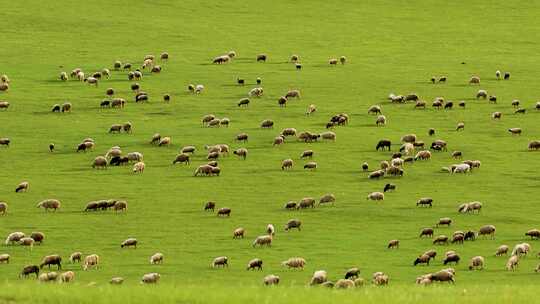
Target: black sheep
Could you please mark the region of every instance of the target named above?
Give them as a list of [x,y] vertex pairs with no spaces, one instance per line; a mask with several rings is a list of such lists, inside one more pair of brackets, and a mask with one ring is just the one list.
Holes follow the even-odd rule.
[[33,273],[36,275],[36,279],[38,277],[40,270],[38,266],[36,265],[28,265],[24,267],[19,276],[20,277],[22,276],[27,277],[31,274]]
[[389,140],[380,140],[377,145],[376,148],[377,152],[380,149],[384,151],[385,148],[388,148],[389,152],[391,149],[391,141]]

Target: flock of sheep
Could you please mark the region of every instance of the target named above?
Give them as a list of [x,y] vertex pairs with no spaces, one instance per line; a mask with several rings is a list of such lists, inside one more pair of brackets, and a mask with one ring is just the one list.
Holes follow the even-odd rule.
[[[401,137],[399,151],[394,152],[391,159],[384,160],[374,168],[366,162],[360,166],[369,179],[381,179],[387,176],[401,176],[405,174],[404,165],[430,160],[434,154],[448,152],[448,143],[442,139],[436,139],[428,146],[414,134],[406,134]],[[206,161],[196,167],[193,176],[220,176],[222,171],[217,162],[231,153],[244,161],[250,152],[244,147],[233,149],[226,142],[203,147],[183,146],[171,163],[189,165],[193,155],[199,150],[206,150]],[[150,55],[144,56],[142,65],[135,69],[131,63],[115,61],[112,68],[114,72],[126,71],[135,102],[148,102],[149,96],[139,83],[148,73],[155,74],[163,72],[163,65],[169,58],[169,54],[165,52],[158,57]],[[332,116],[324,126],[328,131],[316,133],[307,130],[301,131],[291,127],[283,129],[272,139],[267,140],[274,146],[282,145],[292,140],[308,143],[318,141],[336,141],[336,128],[347,125],[351,119],[347,113],[339,113]],[[19,274],[23,278],[33,274],[42,282],[58,281],[67,283],[75,280],[75,271],[60,272],[63,259],[58,255],[48,255],[43,258],[40,264],[26,265]],[[145,168],[143,153],[135,151],[126,153],[117,145],[95,158],[91,165],[96,170],[133,163],[132,172],[142,174]],[[435,228],[429,227],[421,229],[420,238],[433,238],[432,245],[459,244],[481,237],[495,237],[496,228],[492,225],[485,225],[474,231],[455,231],[452,236],[435,235]],[[308,284],[340,288],[348,288],[365,285],[365,281],[360,275],[360,269],[354,266],[333,283],[325,270],[319,270],[314,273]],[[59,79],[64,82],[73,79],[97,87],[113,73],[107,67],[98,72],[88,73],[77,67],[70,72],[60,72]],[[336,197],[333,193],[326,193],[318,199],[308,197],[286,203],[284,208],[288,210],[308,209],[325,204],[335,205]],[[5,245],[33,246],[44,242],[45,234],[33,231],[30,235],[17,231],[6,236]],[[127,211],[127,201],[110,199],[88,202],[84,208],[85,213],[110,210]],[[417,277],[416,282],[423,285],[435,282],[455,282],[456,272],[452,267]],[[514,246],[506,263],[506,269],[513,272],[519,264],[519,260],[531,251],[530,243],[521,243]],[[82,263],[81,268],[85,271],[99,268],[100,257],[96,254],[83,256],[81,252],[73,252],[69,258],[69,263]],[[467,174],[479,169],[482,164],[480,160],[465,160],[441,169],[451,174]],[[128,104],[128,100],[116,96],[115,88],[106,88],[107,99],[100,102],[99,106],[122,109]],[[426,109],[426,102],[416,94],[400,95],[390,94],[388,98],[392,103],[402,103],[413,102],[416,109]],[[256,237],[252,243],[252,247],[271,247],[277,231],[272,224],[267,224],[266,233]],[[231,120],[226,117],[218,118],[213,113],[201,117],[201,126],[209,128],[229,127]],[[262,79],[257,78],[257,86],[248,91],[247,96],[237,102],[237,107],[248,107],[253,99],[263,96]],[[375,125],[383,127],[389,122],[380,105],[372,105],[366,113],[376,115]],[[483,206],[479,201],[460,204],[456,210],[460,213],[480,213]],[[278,107],[284,107],[292,100],[301,98],[301,90],[288,90],[277,101]],[[130,121],[111,125],[107,133],[132,133],[135,127]],[[311,159],[315,153],[313,149],[306,149],[300,155],[300,160],[309,159],[302,167],[307,170],[317,170],[318,164]],[[374,191],[367,195],[367,200],[384,201],[386,192],[396,190],[396,185],[388,183],[382,191]],[[173,141],[171,137],[155,133],[148,142],[159,147],[170,146]],[[414,259],[413,265],[429,264],[437,255],[436,250],[428,250]],[[62,207],[58,199],[45,199],[36,205],[46,211],[56,211]],[[303,269],[307,262],[303,257],[291,257],[282,263],[283,267]],[[74,147],[76,152],[85,152],[93,150],[97,143],[91,138],[86,138]],[[469,270],[483,270],[487,257],[475,256],[469,259]],[[459,263],[461,256],[453,250],[444,253],[442,263],[446,265]],[[380,271],[372,274],[372,283],[376,285],[388,285],[390,276]],[[438,96],[431,104],[438,109],[452,109],[454,102]],[[229,64],[238,56],[232,51],[211,60],[215,64]],[[284,231],[299,230],[303,228],[301,219],[293,218],[284,224]],[[229,267],[229,258],[221,255],[211,262],[212,268]],[[263,270],[263,261],[257,257],[247,262],[247,270]],[[147,273],[142,276],[141,283],[157,283],[161,277],[159,273]],[[392,141],[383,138],[377,144],[374,150],[391,151]],[[52,105],[52,112],[69,112],[73,110],[72,103]],[[484,90],[478,90],[476,99],[487,99],[494,104],[498,98]],[[247,133],[239,133],[234,138],[222,140],[238,143],[247,143],[250,137]],[[201,84],[189,84],[186,89],[193,94],[203,94],[205,87]],[[433,207],[435,201],[429,197],[422,197],[415,204],[419,207]],[[279,276],[271,274],[263,278],[264,285],[276,285],[281,281]],[[164,254],[157,252],[148,259],[152,265],[164,263]],[[137,248],[138,241],[134,238],[128,238],[120,244],[121,248]],[[10,79],[4,74],[0,79],[0,91],[4,92],[9,89]],[[521,108],[520,100],[513,100],[514,114],[526,114],[526,108]],[[292,158],[282,160],[281,169],[285,171],[293,168],[295,164]],[[509,254],[509,245],[500,245],[495,252],[496,257]],[[244,238],[246,231],[242,226],[232,232],[232,239]],[[302,67],[299,55],[292,55],[289,61],[300,71]],[[263,129],[273,129],[274,121],[266,118],[258,126]],[[231,217],[231,208],[223,207],[217,210],[217,216]],[[347,64],[346,56],[328,60],[329,65]],[[532,239],[540,239],[540,230],[532,229],[524,234]],[[399,250],[400,240],[393,239],[388,242],[387,249]],[[452,225],[452,218],[440,218],[435,227]],[[16,193],[29,191],[29,182],[23,182],[16,187]],[[447,82],[447,76],[433,76],[430,81],[435,84]],[[532,140],[528,146],[528,150],[540,150],[540,140]],[[0,214],[8,215],[8,204],[0,201]],[[496,79],[508,80],[511,74],[495,72]],[[203,210],[215,211],[216,202],[207,202]],[[9,263],[11,257],[7,254],[0,254],[0,263]],[[310,104],[305,115],[311,115],[317,111],[317,106]],[[452,151],[451,157],[456,160],[463,157],[462,151]],[[124,280],[121,276],[110,279],[110,284],[121,284]],[[474,76],[468,81],[472,85],[480,85],[480,77]],[[256,62],[265,62],[268,57],[265,53],[256,56]],[[521,127],[507,130],[513,135],[521,135]],[[9,138],[0,138],[0,145],[9,146],[11,142]],[[0,109],[8,110],[10,104],[6,101],[0,101]],[[456,126],[456,131],[464,131],[466,125],[460,121]],[[42,268],[56,266],[58,271],[41,272]],[[492,119],[502,119],[502,112],[493,112]],[[171,94],[163,94],[163,102],[171,102]],[[430,137],[436,135],[436,129],[430,129],[427,133]],[[456,104],[464,109],[467,102],[461,101]],[[55,143],[48,145],[51,153],[55,151]],[[237,79],[238,86],[246,82],[242,79]],[[535,110],[540,110],[540,102],[535,105]],[[540,272],[540,263],[534,271]]]

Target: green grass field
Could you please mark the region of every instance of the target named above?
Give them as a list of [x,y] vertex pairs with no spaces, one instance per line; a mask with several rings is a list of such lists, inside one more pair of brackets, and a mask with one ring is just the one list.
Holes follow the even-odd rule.
[[[526,241],[525,232],[537,226],[540,153],[526,150],[529,140],[540,139],[540,112],[533,109],[538,99],[537,32],[539,2],[469,2],[395,1],[272,1],[267,3],[247,1],[95,1],[12,2],[4,6],[0,73],[10,76],[10,87],[0,98],[11,103],[8,111],[0,111],[0,137],[10,137],[10,148],[0,147],[0,200],[9,203],[8,215],[0,217],[0,238],[14,231],[41,231],[47,236],[43,245],[32,248],[0,245],[0,253],[11,254],[11,264],[0,264],[0,279],[6,291],[0,302],[100,301],[156,299],[191,303],[220,302],[288,302],[294,298],[320,302],[369,300],[412,302],[446,296],[453,302],[465,298],[467,302],[504,301],[510,295],[527,300],[540,278],[534,271],[537,263],[538,241],[531,241],[533,254],[521,260],[518,272],[505,271],[506,257],[493,257],[496,247]],[[431,160],[404,165],[404,177],[369,180],[360,165],[367,161],[372,171],[393,154],[374,150],[379,138],[391,138],[395,152],[401,136],[413,132],[428,145],[437,138],[448,142],[448,152],[435,152]],[[79,67],[88,73],[111,67],[116,59],[139,67],[145,54],[170,53],[161,74],[146,73],[139,84],[151,96],[148,103],[136,104],[125,71],[113,71],[110,79],[101,80],[97,88],[75,80],[59,81],[58,74]],[[345,292],[304,289],[314,271],[324,268],[334,282],[351,266],[358,266],[366,280],[377,270],[389,274],[390,287]],[[66,261],[62,268],[76,271],[74,286],[39,286],[35,279],[22,280],[17,277],[24,264],[37,264],[48,254],[60,254]],[[451,235],[456,230],[477,230],[488,223],[498,227],[495,239],[480,239],[460,245],[437,246],[417,237],[421,228],[435,225],[440,217],[452,217],[452,227],[436,229],[435,234]],[[284,127],[321,133],[331,116],[344,112],[350,115],[350,124],[336,128],[336,142],[303,143],[289,138],[283,146],[272,147],[272,141]],[[443,268],[441,255],[455,249],[463,259],[457,268],[456,287],[415,287],[416,276]],[[131,165],[100,170],[91,169],[92,160],[117,144],[125,152],[143,152],[146,168],[143,174],[132,174]],[[207,162],[204,146],[223,143],[250,151],[245,161],[232,155],[218,159],[222,171],[220,177],[192,177],[196,167]],[[329,192],[337,197],[335,205],[297,211],[283,210],[284,203],[310,196],[317,198]],[[449,155],[456,150],[462,151],[465,159],[481,160],[483,166],[469,175],[442,174],[441,167],[460,162]],[[128,200],[127,213],[82,212],[88,201],[111,198]],[[80,265],[66,263],[73,251],[101,255],[100,270],[82,271]],[[388,93],[407,94],[415,92],[429,104],[426,110],[414,109],[414,103],[390,104]],[[278,229],[271,248],[253,249],[251,243],[271,222]],[[129,102],[124,109],[99,108],[109,86]],[[261,76],[264,96],[242,109],[235,104],[254,87],[256,78]],[[201,117],[210,113],[232,119],[229,128],[201,128]],[[198,147],[190,165],[170,165],[181,147],[191,145]],[[429,105],[439,95],[448,100],[468,102],[465,109],[435,110]],[[397,184],[397,191],[387,194],[384,202],[366,201],[366,195],[390,182]],[[230,218],[219,218],[202,208],[209,199],[233,210]],[[429,266],[411,266],[416,256],[435,247],[439,257]],[[480,215],[458,214],[458,204],[477,200],[484,204]],[[301,151],[313,149],[318,167],[313,173],[302,169]],[[58,198],[63,204],[57,213],[48,213],[34,206],[45,198]],[[285,269],[280,262],[294,256],[303,256],[308,262],[303,271]],[[299,89],[303,96],[280,109],[276,100],[290,89]],[[375,127],[376,116],[366,114],[369,106],[379,104],[389,123],[383,127]],[[138,286],[142,274],[160,272],[160,287]],[[477,254],[487,258],[484,271],[467,271],[468,260]],[[261,289],[263,276],[272,273],[282,277],[278,289]],[[133,134],[108,134],[110,125],[131,121]],[[172,146],[161,148],[148,143],[154,133],[172,137]],[[237,56],[230,64],[211,65],[212,58],[235,49]],[[96,139],[95,150],[77,154],[75,148],[86,136]],[[303,221],[303,231],[283,232],[283,225],[292,217]],[[229,269],[210,269],[212,258],[223,255],[229,256]],[[245,271],[246,263],[255,256],[264,260],[264,271]],[[474,98],[480,88],[498,97],[497,105]],[[51,113],[53,104],[72,102],[73,113]],[[138,249],[120,249],[120,243],[129,236],[139,239]],[[416,208],[418,197],[434,197],[434,208]],[[166,256],[164,265],[149,265],[149,256],[160,251]],[[126,285],[115,289],[107,285],[112,276],[124,276]],[[189,83],[205,85],[205,91],[197,96],[186,91]],[[298,72],[288,60],[292,54],[299,54],[304,69]],[[514,115],[511,100],[520,99],[526,115]],[[15,185],[24,180],[31,182],[28,193],[15,193]],[[282,159],[294,158],[295,168],[285,172],[280,169]],[[244,226],[247,238],[233,241],[232,230]],[[346,65],[329,66],[328,58],[348,57]],[[402,241],[399,250],[386,250],[386,243],[393,238]],[[447,75],[447,83],[434,85],[429,81],[432,76]],[[495,70],[510,71],[510,80],[495,79]],[[233,141],[240,131],[250,135],[248,144]],[[275,120],[273,130],[258,128],[263,119]],[[472,74],[481,76],[481,86],[467,84]],[[507,128],[522,127],[522,136],[510,136]],[[254,61],[258,53],[269,54],[266,64]],[[318,107],[311,117],[304,114],[310,103]],[[490,119],[495,110],[504,113],[500,122]],[[464,132],[455,132],[457,122],[465,122]],[[173,97],[168,105],[161,100],[166,92]],[[237,77],[246,79],[246,86],[236,85]],[[54,154],[48,151],[49,142],[57,145]],[[428,128],[436,128],[436,136],[428,137]],[[95,281],[95,290],[84,287]]]

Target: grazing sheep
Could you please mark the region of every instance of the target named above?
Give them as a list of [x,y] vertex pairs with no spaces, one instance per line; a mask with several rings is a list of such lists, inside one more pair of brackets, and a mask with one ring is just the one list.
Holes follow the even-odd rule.
[[339,60],[342,65],[344,65],[346,63],[347,59],[345,56],[340,56]]
[[280,280],[280,277],[272,274],[264,277],[263,281],[264,285],[269,286],[274,285],[278,285]]
[[266,119],[262,121],[260,125],[261,128],[273,128],[274,124],[274,122],[273,121],[269,119]]
[[419,238],[420,236],[420,238],[424,236],[431,237],[433,237],[434,231],[434,229],[432,228],[423,228],[421,231]]
[[87,270],[91,267],[98,268],[99,260],[99,256],[95,254],[93,254],[85,257],[83,264],[83,270]]
[[25,265],[19,276],[19,277],[24,276],[22,277],[27,277],[31,274],[33,273],[37,276],[35,277],[38,278],[40,270],[39,266],[35,265],[27,265],[26,267]]
[[380,192],[373,192],[369,194],[366,199],[371,200],[379,201],[380,200],[384,200],[384,193]]
[[58,269],[61,269],[61,264],[62,258],[58,255],[48,255],[50,256],[45,256],[42,260],[41,264],[39,266],[41,270],[44,266],[48,266],[49,270],[51,265],[56,265]]
[[536,111],[537,110],[540,110],[540,102],[537,102],[535,106]]
[[190,156],[188,154],[182,153],[180,154],[178,154],[175,159],[174,159],[172,163],[174,164],[179,163],[185,163],[189,165],[190,159],[189,161]]
[[284,207],[286,209],[299,209],[299,207],[297,203],[293,201],[290,201],[286,203]]
[[163,264],[164,259],[164,255],[163,254],[158,252],[158,253],[153,254],[150,258],[150,264]]
[[[421,100],[417,100],[415,104],[415,108],[424,108],[425,110],[426,106],[426,102]],[[435,107],[435,101],[433,104],[433,107]]]
[[540,148],[540,140],[532,140],[534,141],[530,141],[528,145],[528,150],[539,150]]
[[487,236],[485,235],[491,235],[492,240],[495,236],[496,229],[494,225],[484,225],[486,226],[482,226],[479,230],[479,235]]
[[512,256],[516,256],[520,257],[526,255],[527,255],[530,250],[530,244],[526,243],[522,243],[515,245],[515,246],[512,252],[511,253]]
[[362,169],[364,172],[368,170],[369,168],[369,164],[366,162],[365,161],[362,165]]
[[113,209],[115,212],[122,211],[127,211],[127,202],[125,201],[116,201],[114,204]]
[[388,249],[399,248],[400,241],[396,239],[392,240],[391,239],[388,243],[387,247]]
[[433,244],[446,244],[447,246],[448,242],[448,238],[449,240],[448,236],[444,235],[440,235],[438,236],[433,240]]
[[238,149],[234,151],[233,150],[233,155],[234,154],[240,157],[245,160],[246,159],[248,154],[248,150],[245,148],[240,148]]
[[429,262],[431,259],[431,257],[427,255],[424,254],[415,259],[414,263],[413,261],[413,266],[415,266],[419,264],[427,264],[425,265],[429,266]]
[[259,62],[266,62],[267,58],[267,55],[265,54],[258,54],[256,57],[256,61]]
[[380,114],[382,113],[381,108],[379,105],[373,105],[368,108],[368,114]]
[[158,273],[148,273],[144,275],[143,276],[141,280],[141,284],[157,284],[160,278],[160,274]]
[[323,270],[317,270],[319,271],[315,271],[311,279],[310,284],[311,285],[319,285],[327,281],[327,272]]
[[84,81],[91,85],[95,85],[97,88],[98,84],[98,78],[90,76],[91,77],[84,78]]
[[300,91],[298,90],[289,90],[285,95],[284,97],[288,99],[291,98],[298,98],[302,97],[300,95]]
[[209,210],[213,212],[216,204],[214,203],[216,202],[210,202],[212,201],[208,202],[205,205],[204,209],[205,211]]
[[171,138],[169,137],[164,137],[160,139],[158,143],[158,146],[169,146],[171,143]]
[[16,193],[22,192],[26,192],[29,188],[29,182],[25,181],[24,181],[20,183],[19,183],[15,190]]
[[303,269],[306,264],[306,262],[304,258],[298,257],[292,257],[287,260],[282,262],[281,264],[284,266],[286,266],[290,269],[291,268],[298,268]]
[[56,272],[50,272],[46,273],[43,273],[38,276],[38,280],[41,282],[47,282],[56,281],[58,277],[58,273]]
[[10,256],[9,254],[0,254],[0,263],[4,263],[9,264]]
[[75,278],[75,273],[72,271],[68,271],[66,272],[62,272],[64,273],[60,274],[60,282],[64,283],[68,283],[73,281]]
[[310,158],[310,160],[313,156],[314,152],[313,150],[307,150],[303,151],[300,157],[302,159],[306,158]]
[[497,102],[497,97],[494,95],[490,95],[488,99],[490,103],[492,103],[496,104]]
[[376,120],[376,124],[377,126],[382,125],[386,125],[386,117],[383,115],[379,115]]
[[0,202],[0,214],[5,215],[7,214],[8,204],[5,202]]
[[205,89],[204,85],[200,84],[197,84],[195,87],[195,91],[193,91],[197,94],[201,94],[204,90]]
[[415,155],[414,160],[429,160],[431,157],[431,152],[426,150],[421,150],[423,151],[420,151]]
[[401,137],[401,142],[406,143],[412,143],[416,142],[417,138],[418,137],[414,134],[408,134]]
[[460,164],[456,165],[452,165],[451,170],[452,173],[464,173],[462,174],[469,173],[471,170],[471,166],[467,164]]
[[253,241],[252,246],[253,247],[255,248],[258,244],[261,247],[266,245],[267,247],[271,247],[272,239],[272,235],[261,235],[263,236],[259,236]]
[[0,138],[0,145],[4,145],[9,147],[10,142],[11,142],[9,138]]
[[111,107],[115,108],[118,107],[123,108],[126,102],[125,99],[121,98],[114,98],[111,102]]
[[462,152],[460,151],[453,151],[451,156],[455,159],[462,158]]
[[7,110],[10,104],[8,103],[10,102],[4,101],[0,101],[0,109],[2,109]]
[[132,247],[136,249],[137,247],[138,242],[137,239],[133,238],[128,238],[121,243],[120,247],[122,248],[126,247],[127,248]]
[[129,152],[127,156],[129,161],[143,161],[143,154],[139,152]]
[[82,253],[80,252],[75,252],[71,254],[69,258],[70,263],[81,262],[82,257]]
[[273,146],[280,145],[282,145],[284,143],[285,137],[282,135],[278,135],[280,136],[275,137],[273,142]]
[[469,84],[478,84],[479,86],[480,82],[480,77],[476,76],[472,76],[469,81]]
[[522,129],[520,128],[511,128],[507,130],[513,135],[521,135],[522,131]]
[[261,259],[257,258],[253,259],[248,262],[246,270],[253,270],[257,269],[259,270],[263,270],[262,268],[263,262]]
[[499,256],[506,255],[508,254],[509,246],[505,245],[502,245],[498,247],[496,251],[495,256]]
[[487,99],[488,95],[486,90],[479,90],[476,95],[476,99],[483,98],[483,99]]
[[222,257],[216,257],[213,261],[211,266],[214,268],[219,267],[223,267],[227,266],[228,268],[228,257],[224,256],[220,256]]
[[378,286],[388,285],[389,279],[388,275],[385,274],[381,272],[378,272],[374,274],[372,283]]
[[243,98],[239,100],[237,106],[238,104],[238,107],[242,106],[246,106],[247,108],[248,104],[249,106],[250,100],[249,98]]
[[389,166],[386,170],[386,174],[390,175],[391,176],[403,176],[404,172],[404,170],[398,167],[393,166]]
[[31,239],[35,242],[40,244],[41,245],[45,237],[44,233],[40,232],[32,232],[30,236],[30,240]]
[[471,259],[469,265],[469,270],[479,269],[482,270],[484,266],[484,257],[480,256],[476,256],[472,258]]
[[9,84],[7,83],[0,83],[0,90],[1,92],[5,92],[8,91],[9,87]]
[[309,106],[306,112],[306,115],[310,115],[316,112],[316,106],[313,104],[309,105]]
[[328,131],[329,132],[324,132],[320,134],[320,137],[324,140],[328,140],[335,141],[336,139],[336,134],[334,132]]
[[218,218],[220,216],[224,217],[225,216],[230,217],[231,211],[233,211],[229,208],[223,207],[218,210],[217,214]]
[[37,204],[37,208],[43,208],[46,210],[44,211],[49,211],[49,209],[53,209],[53,211],[55,211],[60,208],[61,204],[59,200],[55,199],[47,199],[42,201]]
[[132,124],[129,122],[127,122],[122,125],[123,130],[127,133],[131,133],[132,131]]
[[460,122],[457,124],[456,131],[464,130],[465,124],[463,122]]
[[427,206],[432,207],[433,199],[429,197],[424,197],[426,198],[421,198],[417,201],[416,206]]
[[336,199],[334,194],[330,194],[330,193],[322,196],[319,201],[319,205],[323,204],[330,203],[333,205]]
[[[347,289],[355,287],[355,281],[347,279],[339,279],[335,284],[335,288],[338,289]],[[328,283],[330,282],[326,282],[324,283]]]
[[145,168],[145,164],[146,163],[138,161],[140,162],[138,162],[133,165],[133,170],[131,170],[135,173],[143,173],[143,172]]
[[286,159],[282,161],[281,169],[283,170],[288,169],[292,169],[294,163],[292,159]]
[[386,149],[387,147],[389,152],[391,149],[391,141],[386,139],[381,139],[376,146],[376,150],[378,151],[380,149],[384,151],[385,147]]
[[386,184],[383,190],[383,192],[387,192],[392,190],[396,190],[396,186],[397,185],[393,184],[387,183],[389,184]]
[[417,101],[419,100],[419,96],[418,95],[413,93],[414,94],[409,94],[404,97],[404,101]]
[[263,88],[259,87],[257,87],[252,89],[251,89],[248,94],[248,96],[253,97],[262,97],[264,92]]
[[290,219],[285,226],[284,230],[287,231],[288,231],[293,228],[299,229],[297,230],[300,231],[301,229],[302,222],[298,219]]
[[517,269],[519,262],[519,256],[515,255],[512,255],[508,260],[506,264],[506,269],[509,271],[513,271]]
[[337,65],[338,61],[338,59],[336,58],[333,58],[329,59],[328,63],[331,65]]
[[520,102],[519,100],[513,100],[511,104],[514,108],[519,108]]
[[315,162],[309,162],[305,164],[303,168],[306,169],[310,170],[314,170],[317,169],[317,163]]
[[510,73],[509,72],[505,72],[504,75],[504,80],[508,80],[510,77]]
[[238,141],[247,142],[248,140],[248,134],[244,133],[241,133],[236,135],[236,140]]
[[242,238],[244,238],[245,233],[245,229],[242,227],[238,227],[240,228],[236,228],[233,232],[233,239]]
[[531,240],[537,238],[535,239],[539,239],[540,237],[540,230],[536,229],[532,229],[528,231],[524,234],[527,236],[530,236],[531,238]]
[[385,176],[385,170],[380,169],[382,170],[377,170],[370,173],[368,176],[369,179],[378,179]]
[[314,208],[315,206],[315,199],[311,198],[312,197],[309,197],[301,199],[299,203],[297,208],[300,209],[304,209],[309,207]]

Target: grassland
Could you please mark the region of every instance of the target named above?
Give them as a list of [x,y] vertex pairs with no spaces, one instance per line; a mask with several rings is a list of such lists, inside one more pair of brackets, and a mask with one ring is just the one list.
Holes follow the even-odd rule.
[[[479,297],[477,301],[500,300],[517,286],[535,284],[539,277],[532,271],[538,261],[531,257],[522,260],[519,271],[510,274],[504,270],[505,259],[491,257],[500,244],[513,245],[525,239],[524,231],[536,227],[540,154],[526,151],[528,140],[540,138],[540,113],[532,109],[538,99],[536,55],[539,46],[533,35],[538,27],[539,3],[511,1],[489,5],[482,1],[435,3],[428,1],[344,1],[337,3],[318,1],[274,1],[266,3],[233,0],[224,2],[170,1],[125,2],[97,1],[79,3],[24,1],[4,6],[0,72],[11,77],[10,91],[0,94],[12,106],[0,115],[0,136],[12,139],[10,148],[0,148],[0,199],[9,203],[9,215],[0,218],[0,237],[14,231],[42,231],[48,236],[44,244],[33,249],[1,246],[0,253],[10,253],[13,263],[0,266],[0,277],[11,289],[1,301],[37,301],[41,292],[68,299],[87,283],[96,282],[99,288],[82,294],[106,300],[164,295],[162,301],[179,298],[187,302],[217,301],[200,286],[210,282],[216,295],[228,295],[227,285],[244,289],[229,302],[246,302],[250,299],[288,301],[288,295],[309,299],[353,301],[344,293],[303,290],[314,270],[326,269],[334,281],[350,266],[359,266],[367,279],[373,271],[388,272],[394,289],[358,291],[359,298],[392,300],[397,293],[410,302],[446,293],[456,296],[472,283],[478,291],[487,288],[501,297]],[[428,267],[412,267],[415,256],[432,247],[430,240],[418,240],[418,231],[447,215],[454,219],[453,227],[436,229],[438,235],[493,224],[497,226],[497,239],[469,242],[464,245],[437,247],[439,254],[455,248],[465,261],[457,267],[457,287],[421,289],[410,287],[417,275],[441,269],[440,259]],[[405,177],[371,181],[359,167],[366,160],[373,168],[392,154],[373,149],[380,138],[390,138],[395,144],[403,134],[414,133],[428,143],[427,129],[433,127],[449,145],[449,152],[436,153],[430,161],[405,166]],[[144,55],[168,51],[171,57],[160,75],[146,75],[140,83],[151,99],[148,104],[135,104],[125,72],[116,72],[96,88],[74,81],[60,82],[57,74],[80,66],[85,72],[110,68],[115,60],[140,64]],[[56,253],[66,257],[75,250],[102,256],[102,267],[97,271],[82,272],[77,264],[63,267],[77,272],[77,285],[69,288],[38,287],[16,278],[23,265],[39,263],[43,256]],[[336,128],[337,141],[307,144],[291,141],[280,147],[272,147],[272,140],[283,127],[321,132],[332,114],[348,112],[352,120],[348,126]],[[228,143],[232,148],[245,147],[251,152],[245,162],[232,156],[220,159],[221,177],[193,178],[194,167],[205,162],[204,144]],[[92,170],[91,161],[115,145],[144,154],[147,167],[143,175],[133,175],[129,167]],[[385,100],[390,91],[398,94],[417,93],[428,103],[438,96],[467,102],[466,109],[440,110],[415,110],[412,104],[394,105]],[[440,168],[456,162],[449,157],[452,150],[462,150],[466,159],[482,160],[481,169],[466,177],[440,173]],[[296,212],[283,211],[284,202],[308,196],[319,197],[327,192],[337,195],[336,205]],[[81,212],[88,201],[106,198],[127,199],[130,210],[125,214]],[[251,242],[271,222],[279,228],[272,249],[251,249]],[[123,110],[99,109],[106,87],[112,87],[130,103]],[[262,77],[265,96],[240,110],[235,103],[253,87],[256,77]],[[482,88],[499,97],[496,106],[473,98],[479,87],[466,84],[471,74],[482,77]],[[196,145],[198,150],[190,167],[170,165],[181,146]],[[230,128],[201,128],[199,118],[208,113],[232,119]],[[153,271],[161,273],[163,286],[150,291],[136,286],[142,274]],[[232,217],[224,220],[201,210],[208,199],[233,209]],[[399,187],[380,204],[364,199],[369,192],[379,190],[390,180]],[[459,202],[478,200],[485,204],[481,215],[458,215],[456,208]],[[299,155],[305,149],[314,149],[319,167],[315,172],[304,172]],[[257,288],[265,274],[278,273],[284,286],[279,292]],[[57,214],[46,214],[34,205],[44,198],[59,198],[63,205]],[[309,263],[304,271],[285,270],[279,262],[293,256],[304,256]],[[376,127],[366,108],[379,103],[389,121],[386,127]],[[277,98],[293,87],[302,90],[302,98],[281,109],[277,105]],[[485,271],[467,272],[466,261],[475,254],[488,257]],[[230,65],[210,65],[211,58],[234,49],[239,56]],[[112,123],[133,122],[133,134],[110,135],[106,132]],[[147,143],[155,132],[172,137],[174,145],[158,148]],[[98,146],[93,152],[75,153],[75,147],[85,136],[94,138]],[[213,258],[222,255],[230,257],[230,269],[216,271],[208,266]],[[303,232],[282,232],[282,226],[289,218],[302,219]],[[254,256],[264,259],[263,272],[245,272],[245,263]],[[74,106],[73,113],[51,114],[51,105],[69,100]],[[127,286],[118,290],[100,286],[116,275],[125,277]],[[127,237],[135,237],[141,242],[137,250],[120,250],[119,243]],[[435,198],[434,208],[417,209],[414,202],[423,195]],[[199,96],[190,95],[185,88],[190,83],[203,83],[207,90]],[[165,265],[150,266],[148,256],[158,251],[165,253]],[[519,98],[529,113],[515,116],[509,102]],[[232,241],[230,232],[238,226],[246,227],[248,238]],[[326,60],[344,55],[350,60],[345,66],[329,67]],[[302,72],[286,62],[292,53],[301,55]],[[281,172],[280,162],[291,157],[297,163],[291,172]],[[30,181],[30,192],[15,194],[14,187],[22,180]],[[400,250],[386,251],[386,241],[396,238],[401,240]],[[232,140],[238,132],[249,132],[250,143],[237,143]],[[264,118],[276,121],[274,130],[261,130],[258,125]],[[510,81],[496,81],[494,71],[511,71]],[[431,75],[447,75],[447,84],[431,85]],[[304,113],[310,103],[318,106],[316,114],[308,118]],[[510,136],[506,129],[521,126],[523,136]],[[255,63],[257,53],[268,53],[268,63]],[[504,112],[501,122],[489,119],[493,111]],[[170,105],[160,101],[165,92],[173,95]],[[454,132],[458,121],[466,123],[465,132]],[[236,86],[236,77],[246,78],[247,86]],[[533,289],[527,286],[519,292],[524,299]],[[50,154],[47,147],[53,141],[58,150]]]

